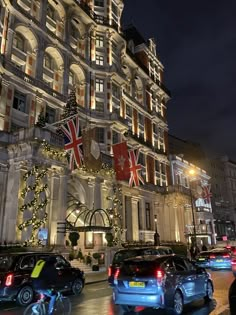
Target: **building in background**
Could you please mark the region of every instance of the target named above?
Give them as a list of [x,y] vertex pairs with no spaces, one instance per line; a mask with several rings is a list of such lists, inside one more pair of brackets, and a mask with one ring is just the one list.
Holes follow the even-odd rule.
[[[0,199],[0,241],[12,242],[35,241],[38,229],[42,228],[48,230],[48,243],[61,245],[65,243],[64,228],[59,230],[67,218],[73,227],[82,231],[78,246],[91,250],[106,246],[106,232],[113,226],[122,225],[122,241],[152,241],[155,230],[155,217],[158,231],[163,225],[164,198],[162,193],[168,185],[169,163],[167,156],[167,146],[168,128],[166,114],[166,107],[170,94],[163,83],[163,66],[156,53],[156,45],[154,39],[144,40],[134,26],[122,31],[120,21],[124,5],[123,0],[53,1],[35,1],[0,1],[1,54],[0,59],[0,163],[0,185],[2,192]],[[63,138],[56,133],[57,121],[61,120],[64,108],[69,95],[73,90],[78,107],[80,130],[95,129],[94,133],[101,152],[103,167],[95,170],[84,166],[71,171],[65,156]],[[140,175],[144,183],[130,186],[128,181],[117,182],[114,175],[112,146],[126,140],[129,149],[139,153],[137,164],[141,165]],[[114,210],[118,202],[113,197],[116,189],[121,193],[120,201],[122,205],[114,218]],[[46,125],[43,129],[34,125],[43,117],[46,121]],[[175,240],[175,231],[169,237],[165,235],[166,240]],[[165,223],[171,224],[173,218],[169,218]],[[97,227],[91,230],[92,225]]]
[[177,224],[182,224],[184,235],[188,243],[192,242],[196,240],[198,244],[214,245],[216,243],[215,234],[214,221],[211,204],[210,181],[210,177],[205,170],[201,169],[197,166],[178,156],[170,154],[171,184],[168,188],[168,197],[180,202],[176,202],[175,212],[180,214],[179,215]]

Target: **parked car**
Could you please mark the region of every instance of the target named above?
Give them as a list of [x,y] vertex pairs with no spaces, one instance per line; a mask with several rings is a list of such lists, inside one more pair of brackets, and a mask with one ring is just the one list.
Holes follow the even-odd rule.
[[229,289],[228,298],[229,299],[230,313],[231,315],[235,315],[236,313],[236,278],[232,283]]
[[236,258],[233,257],[231,260],[231,268],[234,275],[236,278]]
[[205,268],[209,268],[210,266],[210,256],[212,253],[212,251],[203,251],[199,253],[196,258],[195,263],[197,266]]
[[67,260],[61,255],[50,253],[41,253],[25,252],[23,253],[14,253],[0,254],[0,301],[16,301],[20,305],[25,306],[31,303],[34,297],[35,293],[32,288],[30,276],[33,269],[37,261],[41,259],[48,259],[48,256],[55,255],[57,262],[56,266],[58,270],[59,280],[55,285],[55,289],[61,291],[71,291],[75,294],[80,294],[83,289],[85,281],[83,271],[77,268],[73,268]]
[[159,255],[174,254],[172,249],[170,247],[166,246],[154,246],[150,247],[140,247],[134,248],[136,247],[127,248],[118,250],[114,255],[112,262],[108,269],[108,282],[110,286],[113,286],[114,276],[117,270],[125,259],[137,256],[152,255]]
[[163,256],[152,256],[136,257],[125,260],[116,272],[114,280],[113,295],[114,303],[121,306],[124,311],[134,311],[136,306],[148,307],[166,309],[171,308],[176,315],[183,314],[184,305],[198,299],[203,298],[207,301],[213,299],[213,283],[210,274],[203,268],[197,267],[186,258],[175,255],[167,255]]
[[223,249],[214,249],[211,251],[210,260],[210,266],[211,270],[224,269],[231,269],[231,254],[229,250],[227,249],[221,248]]

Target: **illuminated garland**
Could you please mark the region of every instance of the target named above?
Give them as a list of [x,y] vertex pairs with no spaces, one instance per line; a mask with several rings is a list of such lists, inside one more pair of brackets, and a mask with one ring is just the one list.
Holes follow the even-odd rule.
[[49,143],[46,142],[46,140],[43,140],[41,144],[43,148],[43,151],[50,157],[55,158],[53,159],[58,159],[62,160],[66,159],[66,158],[68,154],[67,152],[63,150],[64,151],[60,151],[52,148],[49,144]]
[[[47,174],[48,170],[40,170],[38,166],[35,166],[22,177],[25,183],[25,187],[22,190],[20,194],[21,198],[24,200],[29,192],[34,192],[34,199],[29,202],[19,207],[19,211],[23,212],[28,209],[32,211],[32,217],[29,219],[18,225],[19,230],[21,231],[27,227],[32,226],[32,231],[30,239],[30,242],[34,242],[36,230],[41,226],[46,223],[47,219],[47,214],[45,211],[43,218],[39,219],[37,215],[39,210],[45,208],[48,203],[48,200],[45,193],[45,199],[39,202],[39,198],[41,193],[45,192],[49,185],[45,184],[40,186],[40,182]],[[35,181],[33,186],[27,185],[27,179],[35,175]]]

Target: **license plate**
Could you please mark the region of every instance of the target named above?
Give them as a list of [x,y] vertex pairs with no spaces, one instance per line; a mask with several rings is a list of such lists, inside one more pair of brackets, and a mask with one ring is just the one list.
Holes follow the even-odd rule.
[[223,262],[223,259],[217,259],[216,262]]
[[200,258],[197,260],[201,261],[205,261],[205,258]]
[[129,286],[131,287],[135,287],[144,288],[145,287],[145,283],[143,282],[129,282]]

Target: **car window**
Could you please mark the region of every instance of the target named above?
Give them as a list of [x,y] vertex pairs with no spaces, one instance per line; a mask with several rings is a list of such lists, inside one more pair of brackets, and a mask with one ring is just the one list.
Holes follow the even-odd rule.
[[13,261],[14,257],[12,256],[2,255],[4,256],[0,256],[0,271],[7,271],[11,268]]
[[187,271],[187,267],[184,260],[179,257],[174,257],[174,259],[173,259],[175,267],[177,271]]
[[184,262],[187,268],[187,270],[196,271],[196,267],[195,267],[194,263],[193,263],[189,260],[188,259],[184,259]]
[[57,262],[56,266],[61,267],[59,268],[63,268],[70,267],[70,265],[68,261],[66,261],[64,257],[59,255],[57,257],[56,255]]
[[125,251],[122,251],[115,253],[113,260],[113,263],[120,263],[124,261],[125,259],[134,257],[139,255],[143,255],[143,252],[142,252],[135,250],[129,250]]
[[157,264],[153,261],[125,261],[122,265],[120,272],[121,275],[130,276],[135,276],[133,275],[140,276],[153,276],[158,267]]
[[26,255],[28,256],[23,257],[20,262],[20,269],[33,269],[35,265],[35,257],[30,255]]
[[174,262],[173,264],[173,259],[170,259],[166,260],[162,265],[162,269],[163,267],[165,271],[168,272],[172,272],[176,270],[175,267]]

